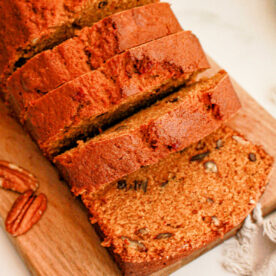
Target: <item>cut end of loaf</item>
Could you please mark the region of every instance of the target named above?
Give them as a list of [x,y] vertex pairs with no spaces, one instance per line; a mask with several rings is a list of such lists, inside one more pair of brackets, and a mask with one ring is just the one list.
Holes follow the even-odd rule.
[[[144,275],[159,269],[204,247],[213,241],[223,238],[226,233],[238,226],[253,209],[264,191],[273,162],[273,158],[268,155],[260,146],[256,146],[249,142],[239,133],[225,126],[209,136],[181,152],[174,154],[154,165],[145,167],[113,184],[108,188],[97,195],[86,193],[82,195],[84,203],[90,211],[92,216],[92,223],[97,223],[104,238],[103,245],[110,248],[127,275]],[[138,270],[142,274],[136,274]]]

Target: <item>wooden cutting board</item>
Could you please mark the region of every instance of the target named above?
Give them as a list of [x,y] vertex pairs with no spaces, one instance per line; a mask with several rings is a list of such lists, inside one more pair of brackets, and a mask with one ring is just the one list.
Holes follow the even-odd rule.
[[[72,275],[76,276],[95,275],[119,275],[118,269],[105,249],[100,246],[100,242],[88,220],[87,212],[79,200],[73,197],[65,183],[60,181],[56,169],[41,154],[36,146],[18,124],[7,115],[7,110],[2,102],[0,102],[0,159],[11,161],[31,171],[39,178],[40,184],[39,192],[45,193],[48,198],[48,208],[41,221],[28,233],[12,240],[17,249],[22,256],[33,275]],[[234,82],[235,87],[240,97],[243,107],[241,111],[228,124],[246,135],[252,142],[263,145],[267,152],[276,158],[276,121],[261,107],[238,85]],[[261,201],[264,213],[267,214],[276,208],[276,171],[274,167],[268,187]],[[0,216],[3,222],[17,195],[12,192],[0,190]],[[166,275],[216,245],[211,243],[208,247],[188,258],[158,272],[154,275]],[[217,71],[218,67],[214,63],[212,68],[208,73]],[[235,234],[234,229],[227,237]]]

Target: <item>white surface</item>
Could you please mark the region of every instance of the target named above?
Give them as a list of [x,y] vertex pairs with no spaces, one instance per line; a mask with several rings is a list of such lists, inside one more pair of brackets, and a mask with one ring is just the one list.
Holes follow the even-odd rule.
[[[199,38],[206,52],[209,54],[223,67],[263,106],[276,118],[276,6],[275,1],[271,0],[171,0],[171,2],[180,22],[185,30],[192,30]],[[214,276],[233,275],[228,273],[221,267],[222,253],[223,245],[214,249],[181,269],[172,275],[177,276],[183,275],[188,276],[210,275]],[[0,228],[0,276],[22,276],[29,275],[29,273],[8,240],[4,232]]]

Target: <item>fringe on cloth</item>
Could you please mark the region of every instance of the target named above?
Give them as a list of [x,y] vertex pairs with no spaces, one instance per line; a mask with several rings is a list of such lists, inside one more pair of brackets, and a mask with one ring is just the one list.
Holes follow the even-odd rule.
[[276,212],[265,219],[263,218],[260,204],[257,204],[252,216],[250,214],[246,219],[244,225],[238,233],[235,238],[225,243],[224,253],[225,257],[223,265],[226,270],[237,275],[252,276],[276,276]]

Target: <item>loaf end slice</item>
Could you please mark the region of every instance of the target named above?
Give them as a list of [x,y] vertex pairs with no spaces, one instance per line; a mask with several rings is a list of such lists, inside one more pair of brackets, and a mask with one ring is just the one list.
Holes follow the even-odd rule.
[[221,71],[212,78],[203,80],[187,88],[183,88],[146,109],[141,111],[86,142],[79,142],[78,146],[56,157],[54,161],[64,177],[72,187],[72,191],[77,195],[81,194],[86,191],[96,192],[112,182],[143,167],[157,162],[172,153],[181,150],[206,136],[221,126],[222,122],[228,120],[241,107],[229,78],[225,71]]
[[96,23],[91,27],[82,28],[75,37],[67,40],[52,49],[43,52],[32,58],[12,75],[8,80],[7,85],[8,100],[13,111],[17,117],[24,121],[24,114],[31,101],[41,97],[50,91],[75,78],[90,71],[94,70],[101,66],[106,60],[126,50],[159,38],[178,32],[182,30],[168,3],[155,3],[144,6],[135,8],[111,15]]
[[191,255],[197,255],[212,243],[217,243],[239,227],[242,222],[253,209],[263,193],[273,164],[273,158],[266,153],[262,147],[254,145],[245,139],[243,135],[225,126],[224,126],[211,135],[187,148],[181,152],[172,154],[157,164],[145,167],[114,183],[107,189],[98,194],[84,193],[82,199],[92,216],[91,221],[96,227],[103,239],[102,245],[109,249],[125,275],[147,275],[181,259],[189,259]]
[[126,51],[110,59],[100,68],[79,77],[63,85],[37,100],[32,102],[26,115],[26,124],[27,128],[46,156],[53,156],[58,154],[62,148],[70,146],[76,140],[99,133],[99,129],[103,129],[117,121],[121,120],[133,113],[138,109],[151,103],[170,92],[176,87],[181,85],[190,80],[195,74],[204,70],[210,66],[197,38],[190,32],[182,31],[139,46]]

